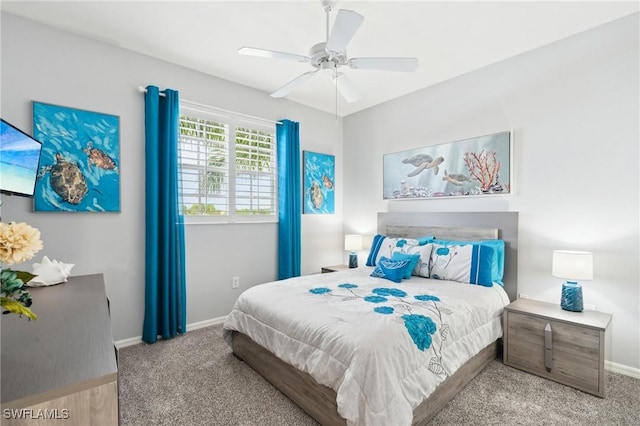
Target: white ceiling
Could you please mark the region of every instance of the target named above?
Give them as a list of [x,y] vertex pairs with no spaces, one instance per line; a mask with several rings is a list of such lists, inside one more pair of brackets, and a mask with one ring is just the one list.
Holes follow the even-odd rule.
[[[314,69],[308,64],[244,56],[237,54],[237,48],[248,46],[307,55],[311,46],[326,39],[325,13],[319,0],[260,1],[0,1],[0,10],[172,62],[266,92],[271,93],[299,75]],[[338,1],[331,15],[332,23],[338,9],[351,9],[364,16],[364,22],[348,46],[348,57],[391,56],[419,57],[418,71],[406,73],[342,69],[362,95],[361,101],[349,104],[338,98],[337,113],[344,116],[572,35],[638,11],[639,2],[548,1],[472,2],[446,1]],[[335,86],[320,74],[287,96],[290,100],[332,113],[336,110]]]

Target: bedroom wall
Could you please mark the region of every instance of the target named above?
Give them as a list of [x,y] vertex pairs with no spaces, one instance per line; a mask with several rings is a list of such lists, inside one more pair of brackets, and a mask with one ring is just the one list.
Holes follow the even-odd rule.
[[[141,336],[144,304],[144,154],[143,97],[137,87],[150,84],[176,89],[184,99],[273,120],[287,118],[300,122],[302,149],[336,155],[336,215],[303,215],[302,270],[304,274],[319,272],[322,265],[342,263],[344,259],[342,225],[342,124],[332,115],[281,99],[276,100],[261,92],[94,40],[75,35],[2,12],[1,114],[3,118],[29,133],[32,129],[31,100],[120,115],[121,181],[121,212],[104,214],[72,213],[33,213],[31,199],[2,195],[2,221],[24,221],[40,229],[45,248],[34,260],[40,261],[42,254],[75,265],[73,275],[104,273],[107,293],[111,301],[113,336],[116,341]],[[276,224],[186,226],[187,262],[187,323],[193,324],[225,316],[242,290],[259,283],[277,279],[277,231]],[[232,276],[240,276],[240,289],[231,289]],[[37,299],[32,309],[37,313]]]
[[[594,280],[583,283],[585,303],[612,314],[606,358],[614,368],[640,376],[639,177],[639,54],[638,13],[631,16],[442,83],[344,118],[344,164],[367,164],[363,167],[345,167],[345,232],[375,233],[376,211],[519,211],[519,241],[518,276],[519,292],[533,298],[559,304],[562,279],[551,277],[551,258],[553,249],[587,250],[594,252]],[[509,129],[513,130],[513,195],[481,198],[390,201],[382,201],[382,154],[458,140]]]

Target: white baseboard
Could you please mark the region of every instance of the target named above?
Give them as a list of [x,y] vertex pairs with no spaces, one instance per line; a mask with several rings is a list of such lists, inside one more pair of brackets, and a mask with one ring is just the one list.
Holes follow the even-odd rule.
[[[190,324],[187,324],[187,332],[206,327],[215,325],[220,324],[224,322],[227,316],[222,316],[224,317],[220,317],[198,322]],[[129,346],[135,345],[143,342],[142,340],[142,336],[138,336],[130,338],[120,340],[113,342],[117,349],[120,349]]]
[[227,316],[222,316],[224,317],[220,317],[194,323],[190,324],[187,325],[187,332],[206,327],[214,325],[221,324],[225,321],[226,317]]
[[125,347],[132,346],[137,344],[142,343],[142,336],[136,336],[138,337],[134,337],[126,339],[115,341],[114,344],[118,350]]
[[640,379],[640,368],[635,368],[605,360],[605,369],[609,371],[617,373],[635,378]]

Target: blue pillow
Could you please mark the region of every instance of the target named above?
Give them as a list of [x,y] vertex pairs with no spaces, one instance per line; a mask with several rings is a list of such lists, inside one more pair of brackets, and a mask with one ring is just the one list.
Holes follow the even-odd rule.
[[410,279],[413,271],[420,259],[420,254],[411,254],[399,252],[395,251],[392,255],[392,260],[407,260],[410,262],[410,266],[406,270],[405,274],[403,278],[406,279]]
[[366,266],[376,266],[376,259],[381,246],[385,236],[378,234],[373,238],[370,250],[369,255],[366,262]]
[[384,257],[382,257],[371,274],[371,276],[387,279],[397,283],[401,282],[411,262],[408,260],[394,260]]
[[498,240],[482,240],[477,243],[488,246],[494,249],[494,257],[492,263],[492,280],[502,286],[503,284],[504,267],[505,249],[505,244],[503,240],[496,239]]
[[417,240],[419,243],[419,245],[425,245],[435,240],[435,236],[424,236],[426,237],[421,237],[417,238]]
[[492,268],[491,269],[491,281],[503,286],[504,265],[505,249],[505,245],[504,241],[500,239],[488,240],[462,241],[434,239],[430,241],[435,244],[446,245],[481,245],[491,247],[493,250],[493,255],[491,261]]

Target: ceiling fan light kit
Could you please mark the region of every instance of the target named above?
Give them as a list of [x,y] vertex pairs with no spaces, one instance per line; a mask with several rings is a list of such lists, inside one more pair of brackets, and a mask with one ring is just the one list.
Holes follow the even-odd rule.
[[276,98],[284,97],[313,77],[320,71],[329,76],[346,102],[351,103],[360,100],[361,96],[351,82],[344,73],[338,71],[339,67],[347,66],[351,69],[375,70],[403,72],[411,72],[416,70],[418,66],[418,58],[386,57],[379,57],[347,58],[346,47],[364,21],[364,17],[356,12],[343,9],[339,10],[332,29],[329,34],[329,19],[332,1],[321,1],[326,14],[326,28],[327,40],[313,45],[306,56],[290,53],[252,47],[243,47],[238,50],[238,54],[260,57],[285,60],[310,64],[315,70],[304,73],[289,82],[270,95]]

